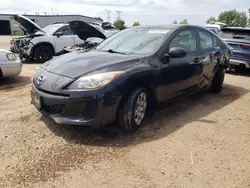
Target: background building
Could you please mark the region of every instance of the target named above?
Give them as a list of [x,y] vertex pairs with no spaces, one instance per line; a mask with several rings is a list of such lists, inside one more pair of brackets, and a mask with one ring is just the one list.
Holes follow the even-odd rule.
[[[98,23],[102,24],[102,20],[98,18],[89,17],[80,15],[24,15],[33,21],[41,27],[43,28],[44,27],[51,24],[61,22],[66,23],[70,21],[77,20],[81,20],[90,23]],[[10,18],[14,15],[12,14],[0,14],[0,35],[20,35],[24,34],[17,23],[12,19]]]

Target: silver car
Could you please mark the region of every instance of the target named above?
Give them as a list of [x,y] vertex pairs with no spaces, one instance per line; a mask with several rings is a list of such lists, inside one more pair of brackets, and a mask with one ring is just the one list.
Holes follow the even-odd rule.
[[12,52],[6,50],[0,49],[0,78],[3,77],[15,76],[20,74],[22,69],[22,64]]

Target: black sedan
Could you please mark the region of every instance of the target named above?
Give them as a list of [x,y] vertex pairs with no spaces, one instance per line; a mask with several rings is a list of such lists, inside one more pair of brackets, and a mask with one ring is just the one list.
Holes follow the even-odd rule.
[[154,107],[158,103],[184,95],[189,95],[203,90],[210,89],[215,92],[220,92],[224,79],[225,69],[228,65],[231,54],[230,48],[212,32],[202,27],[187,25],[170,25],[168,26],[136,27],[124,30],[103,41],[96,49],[85,53],[80,51],[67,54],[47,62],[39,69],[34,78],[31,95],[32,97],[32,102],[40,112],[49,117],[59,124],[66,124],[97,128],[106,124],[116,121],[119,126],[127,130],[137,130],[141,125],[145,117],[146,112]]

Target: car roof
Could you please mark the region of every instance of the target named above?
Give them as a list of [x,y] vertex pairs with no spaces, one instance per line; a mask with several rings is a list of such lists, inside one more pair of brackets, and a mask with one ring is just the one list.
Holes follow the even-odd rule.
[[171,24],[167,25],[153,25],[143,26],[131,27],[134,28],[138,28],[153,29],[166,29],[173,30],[178,28],[185,27],[198,28],[205,29],[204,27],[195,25],[183,24]]

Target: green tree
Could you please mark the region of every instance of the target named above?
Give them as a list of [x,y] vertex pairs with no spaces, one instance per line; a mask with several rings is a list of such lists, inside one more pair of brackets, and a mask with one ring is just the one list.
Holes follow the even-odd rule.
[[125,21],[120,19],[117,19],[116,22],[115,20],[113,24],[116,29],[122,30],[126,28],[125,23]]
[[206,22],[208,24],[212,24],[210,23],[216,22],[216,18],[211,16]]
[[179,22],[179,24],[188,24],[186,17],[183,21]]
[[249,15],[248,22],[248,27],[250,27],[250,7],[248,10]]
[[226,25],[230,27],[230,26],[237,27],[246,27],[247,25],[247,16],[245,12],[240,12],[236,11],[236,9],[235,9],[233,10],[232,10],[221,12],[218,18],[218,21],[225,23]]
[[134,22],[133,27],[138,26],[140,26],[140,23],[138,22]]
[[173,23],[173,24],[177,24],[177,23],[176,19]]

